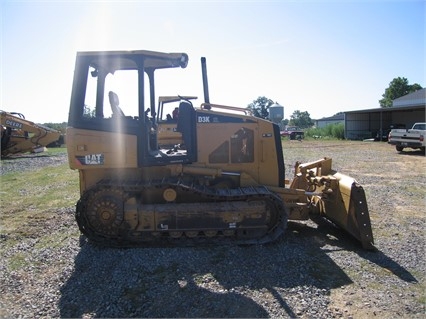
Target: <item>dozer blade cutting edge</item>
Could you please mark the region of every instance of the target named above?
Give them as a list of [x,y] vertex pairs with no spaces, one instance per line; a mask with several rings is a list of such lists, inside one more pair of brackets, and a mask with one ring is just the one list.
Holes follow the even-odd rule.
[[325,217],[340,227],[360,241],[364,249],[374,249],[374,241],[372,231],[370,218],[364,190],[362,186],[357,183],[352,177],[337,173],[333,176],[339,179],[339,190],[337,199],[333,201],[324,201],[325,204],[323,213]]
[[332,222],[360,241],[364,249],[375,249],[368,207],[364,190],[362,186],[352,177],[331,170],[331,158],[325,158],[315,162],[303,164],[296,164],[295,179],[290,188],[301,188],[305,189],[311,204],[311,209],[310,213],[316,213]]

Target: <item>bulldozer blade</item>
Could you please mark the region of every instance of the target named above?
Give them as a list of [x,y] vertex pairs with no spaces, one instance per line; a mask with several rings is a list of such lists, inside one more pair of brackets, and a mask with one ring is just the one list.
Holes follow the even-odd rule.
[[368,207],[365,194],[363,187],[350,177],[336,172],[333,176],[339,181],[339,188],[333,190],[333,194],[328,198],[322,201],[324,205],[322,209],[323,216],[340,227],[347,232],[360,241],[364,249],[375,250],[374,241]]

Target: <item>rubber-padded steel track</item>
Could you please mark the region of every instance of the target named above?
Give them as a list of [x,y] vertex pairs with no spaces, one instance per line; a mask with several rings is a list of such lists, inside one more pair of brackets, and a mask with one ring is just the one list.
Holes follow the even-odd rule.
[[[85,192],[77,203],[76,212],[76,219],[81,232],[91,241],[102,245],[123,247],[169,245],[188,246],[203,244],[262,244],[274,241],[282,235],[286,227],[288,214],[280,197],[273,193],[263,186],[242,187],[230,189],[217,188],[197,184],[193,179],[165,178],[160,180],[140,181],[102,180],[97,185]],[[130,198],[138,199],[138,205],[142,208],[147,205],[175,205],[177,211],[186,204],[199,204],[201,209],[206,204],[234,203],[238,208],[238,203],[257,201],[264,203],[270,215],[268,225],[260,225],[268,228],[259,238],[255,237],[244,238],[238,234],[238,225],[234,232],[227,230],[219,231],[212,236],[206,236],[205,232],[190,231],[184,232],[182,236],[177,236],[174,229],[157,231],[132,229],[125,221],[125,202]],[[168,203],[164,200],[156,203],[142,201],[144,194],[158,191],[163,189],[172,189],[176,191],[178,197],[182,195],[191,199],[184,202]],[[100,223],[94,216],[93,210],[102,205]]]

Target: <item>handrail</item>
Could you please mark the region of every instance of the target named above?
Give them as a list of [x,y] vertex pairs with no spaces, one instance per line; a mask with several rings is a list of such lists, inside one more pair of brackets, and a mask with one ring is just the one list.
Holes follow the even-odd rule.
[[203,109],[210,110],[212,107],[222,109],[231,110],[241,112],[245,114],[246,115],[252,115],[251,111],[249,109],[245,108],[238,108],[240,107],[222,105],[209,103],[202,103],[201,105],[201,109]]

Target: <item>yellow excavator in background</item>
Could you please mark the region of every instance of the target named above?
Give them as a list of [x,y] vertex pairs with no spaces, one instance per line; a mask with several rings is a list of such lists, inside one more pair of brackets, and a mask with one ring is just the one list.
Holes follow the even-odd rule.
[[[170,126],[178,145],[169,146],[162,131],[166,125],[156,113],[156,87],[163,89],[161,79],[171,68],[186,68],[189,56],[184,53],[166,53],[140,50],[140,51],[77,52],[67,131],[67,147],[70,168],[79,171],[81,196],[76,206],[76,219],[80,230],[90,240],[103,245],[122,246],[141,246],[159,243],[173,244],[214,243],[261,244],[275,241],[284,233],[288,220],[306,220],[312,217],[324,217],[343,229],[360,242],[365,249],[373,249],[373,236],[364,189],[351,177],[335,172],[330,157],[304,164],[296,163],[294,180],[285,180],[284,157],[279,127],[270,121],[252,116],[246,109],[210,103],[208,90],[206,60],[201,57],[201,65],[205,102],[196,108],[188,98],[180,98],[176,122]],[[116,92],[121,93],[121,104]]]
[[0,111],[1,135],[1,156],[4,157],[15,154],[30,152],[34,152],[39,148],[44,147],[60,139],[61,133],[53,129],[32,122],[25,119],[25,118],[21,113]]

